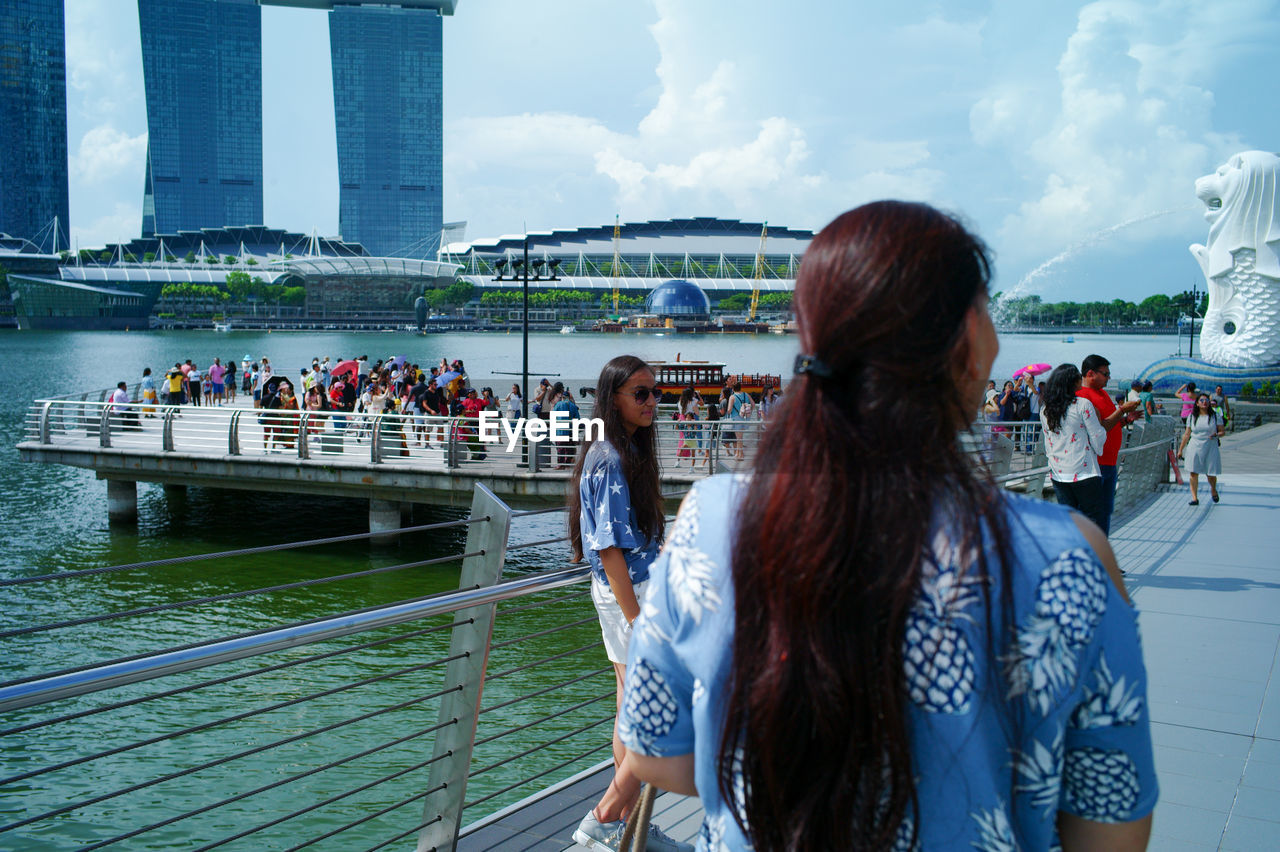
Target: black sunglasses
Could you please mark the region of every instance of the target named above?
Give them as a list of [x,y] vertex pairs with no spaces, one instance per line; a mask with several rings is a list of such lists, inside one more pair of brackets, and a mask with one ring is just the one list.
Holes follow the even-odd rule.
[[[655,387],[637,386],[632,395],[636,403],[641,404],[647,401],[650,396],[661,398],[661,391]],[[624,392],[620,389],[619,394]]]

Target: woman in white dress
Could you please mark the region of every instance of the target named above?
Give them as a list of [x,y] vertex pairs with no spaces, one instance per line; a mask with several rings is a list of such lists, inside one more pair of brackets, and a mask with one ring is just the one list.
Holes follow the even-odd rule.
[[1198,479],[1200,474],[1206,475],[1210,486],[1212,502],[1218,503],[1217,477],[1221,472],[1219,438],[1225,434],[1224,424],[1212,407],[1209,395],[1202,392],[1197,396],[1179,447],[1179,458],[1183,457],[1185,449],[1190,448],[1191,458],[1189,463],[1191,496],[1190,505],[1198,505]]

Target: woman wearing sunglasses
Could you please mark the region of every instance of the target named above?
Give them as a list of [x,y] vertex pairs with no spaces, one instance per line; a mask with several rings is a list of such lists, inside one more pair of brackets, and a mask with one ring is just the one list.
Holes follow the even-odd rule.
[[1205,474],[1210,486],[1212,502],[1218,503],[1217,478],[1221,471],[1219,440],[1225,433],[1224,425],[1212,406],[1210,396],[1202,391],[1197,396],[1179,447],[1178,456],[1182,459],[1185,449],[1190,448],[1191,456],[1189,465],[1191,498],[1190,505],[1199,505],[1198,494],[1198,480],[1200,474]]
[[972,422],[999,346],[988,308],[989,263],[984,246],[955,219],[923,204],[881,201],[842,214],[811,240],[793,293],[801,347],[787,401],[764,432],[750,475],[721,475],[700,481],[686,497],[657,562],[630,648],[619,731],[637,775],[668,791],[700,795],[705,813],[698,847],[710,850],[1139,850],[1145,848],[1157,792],[1136,613],[1124,595],[1112,550],[1097,525],[1064,507],[1008,493],[974,465],[957,438]]
[[[639,613],[649,581],[649,567],[656,558],[664,536],[664,516],[653,422],[661,392],[655,390],[655,375],[645,362],[633,356],[619,356],[606,363],[598,379],[594,416],[604,422],[604,440],[588,441],[579,453],[570,482],[568,498],[569,535],[575,562],[585,556],[592,570],[592,596],[599,618],[607,654],[615,669],[619,708],[621,703],[631,625]],[[621,769],[627,752],[619,740],[615,723],[613,739],[615,766],[620,767],[600,803],[585,816],[574,835],[576,841],[591,849],[616,850],[628,814],[639,793],[640,783],[634,775]],[[651,826],[647,848],[659,851],[688,849]]]

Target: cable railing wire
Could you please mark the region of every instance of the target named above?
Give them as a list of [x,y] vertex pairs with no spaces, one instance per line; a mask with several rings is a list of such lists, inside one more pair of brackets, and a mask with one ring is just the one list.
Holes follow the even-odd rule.
[[[465,657],[464,653],[397,670],[252,710],[192,726],[133,743],[82,756],[0,780],[0,787],[17,782],[117,755],[160,742],[164,742],[325,697],[437,666]],[[134,787],[116,792],[72,807],[85,806],[177,777],[251,755],[281,745],[351,724],[458,690],[463,687],[459,686],[415,698],[402,703],[366,713],[322,728],[302,733],[266,746],[259,746],[229,758],[219,758],[205,765],[190,767],[171,776],[140,783]],[[0,831],[11,829],[34,820],[26,820],[21,823],[0,827]],[[64,808],[45,816],[66,812]]]
[[530,663],[511,668],[501,672],[486,675],[484,682],[488,683],[508,676],[553,662],[590,650],[603,646],[603,639],[568,651],[546,657]]
[[0,731],[2,737],[79,719],[151,701],[158,700],[293,667],[412,638],[416,638],[471,623],[473,618],[446,624],[438,625],[304,657],[204,681],[198,683],[111,703],[65,715],[51,718]]
[[224,558],[255,555],[316,546],[350,542],[391,535],[431,531],[469,525],[492,520],[487,516],[374,532],[353,534],[295,542],[290,542],[240,549],[159,559],[26,577],[0,579],[0,587],[78,578],[114,572],[166,566]]
[[605,743],[521,780],[502,789],[468,803],[464,804],[464,809],[482,804],[519,787],[524,786],[563,768],[607,749],[612,749],[612,742]]
[[343,574],[216,595],[91,616],[59,622],[37,625],[0,632],[0,639],[101,622],[238,599],[260,594],[267,594],[290,590],[413,568],[424,567],[484,555],[482,550],[462,554],[439,557],[433,559],[381,567]]
[[616,692],[608,692],[582,701],[559,711],[544,715],[534,720],[480,739],[475,740],[474,746],[479,746],[494,742],[516,733],[520,733],[544,723],[561,717],[595,703],[615,698]]
[[495,643],[490,644],[491,650],[509,647],[532,639],[539,638],[570,629],[590,624],[598,623],[598,616],[593,615],[579,620],[558,625],[543,630]]
[[[556,684],[480,709],[477,715],[482,716],[488,713],[494,712],[527,700],[545,695],[573,684],[582,682],[604,674],[613,672],[611,666],[601,668]],[[601,697],[616,697],[616,690],[605,694]]]
[[515,754],[507,756],[488,765],[470,772],[468,778],[473,779],[493,770],[507,765],[536,752],[577,736],[606,723],[612,723],[615,714],[611,713],[587,724],[549,740],[542,742]]
[[134,837],[229,805],[346,764],[437,731],[454,724],[456,719],[445,723],[439,723],[362,751],[295,774],[288,777],[163,820],[101,842],[97,846],[104,846]]

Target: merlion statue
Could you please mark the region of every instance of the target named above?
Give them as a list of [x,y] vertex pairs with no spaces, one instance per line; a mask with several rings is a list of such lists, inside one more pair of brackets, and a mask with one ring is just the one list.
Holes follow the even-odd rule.
[[1264,367],[1280,364],[1280,154],[1249,150],[1233,156],[1214,173],[1198,179],[1195,184],[1196,196],[1207,205],[1205,217],[1210,224],[1207,245],[1191,244],[1190,249],[1200,265],[1207,282],[1209,299],[1201,334],[1201,350],[1206,361],[1228,367]]

